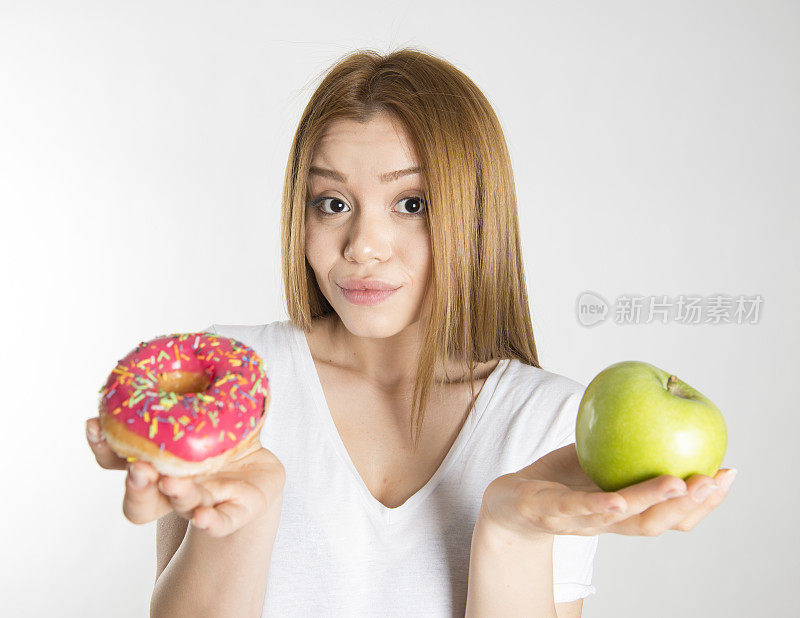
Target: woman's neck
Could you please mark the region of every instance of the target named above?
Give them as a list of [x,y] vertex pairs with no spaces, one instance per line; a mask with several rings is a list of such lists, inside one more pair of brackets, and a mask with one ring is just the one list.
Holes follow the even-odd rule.
[[[313,321],[311,337],[316,343],[316,355],[326,362],[357,373],[384,390],[394,392],[403,392],[413,390],[424,324],[418,322],[390,337],[380,338],[358,337],[348,330],[335,313]],[[450,360],[445,372],[438,361],[435,373],[436,382],[446,377],[446,383],[453,384],[469,382],[469,373],[456,361]],[[485,363],[479,364],[473,370],[474,380],[484,380],[497,365],[499,359],[493,359]]]

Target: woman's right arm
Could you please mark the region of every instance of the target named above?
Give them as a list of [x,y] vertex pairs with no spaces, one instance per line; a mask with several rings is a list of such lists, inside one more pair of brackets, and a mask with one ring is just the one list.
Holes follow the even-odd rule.
[[150,606],[151,616],[260,617],[264,601],[268,570],[281,512],[286,471],[276,456],[255,441],[237,458],[213,474],[181,478],[160,475],[151,464],[143,461],[130,463],[113,452],[100,434],[99,418],[87,419],[87,437],[98,464],[105,469],[128,470],[122,511],[132,523],[142,524],[157,520],[157,575]]
[[[157,538],[159,568],[150,607],[151,618],[164,617],[261,617],[265,595],[268,569],[279,521],[282,499],[282,492],[263,515],[227,536],[216,538],[204,533],[173,512],[159,519]],[[185,536],[166,565],[162,566],[165,557],[181,528],[186,530]]]

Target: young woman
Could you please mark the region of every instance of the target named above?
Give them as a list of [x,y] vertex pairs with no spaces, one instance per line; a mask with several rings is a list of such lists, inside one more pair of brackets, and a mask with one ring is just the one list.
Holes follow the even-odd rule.
[[[513,175],[502,129],[487,99],[470,79],[443,59],[408,48],[384,56],[370,51],[349,54],[328,72],[303,113],[287,164],[282,216],[282,259],[289,320],[258,326],[213,325],[207,331],[241,340],[262,355],[270,377],[272,400],[258,446],[217,474],[189,479],[162,477],[145,461],[127,465],[101,441],[90,441],[98,462],[105,468],[128,469],[123,511],[134,524],[158,520],[156,582],[151,605],[153,616],[531,616],[580,616],[583,598],[591,592],[592,563],[599,533],[653,536],[670,529],[689,531],[725,498],[724,469],[712,478],[663,476],[614,492],[603,492],[580,470],[574,444],[575,415],[585,386],[539,367],[530,319],[522,262]],[[88,432],[97,431],[97,418],[87,422]]]

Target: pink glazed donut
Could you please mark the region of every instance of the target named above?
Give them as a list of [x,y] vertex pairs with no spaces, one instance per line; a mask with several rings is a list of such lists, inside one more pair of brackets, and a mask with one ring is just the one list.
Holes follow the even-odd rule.
[[119,361],[100,390],[99,415],[102,435],[112,450],[129,461],[140,459],[149,462],[162,475],[189,476],[214,472],[246,450],[258,437],[268,410],[270,395],[269,381],[261,358],[249,347],[234,339],[202,332],[165,335],[140,344]]

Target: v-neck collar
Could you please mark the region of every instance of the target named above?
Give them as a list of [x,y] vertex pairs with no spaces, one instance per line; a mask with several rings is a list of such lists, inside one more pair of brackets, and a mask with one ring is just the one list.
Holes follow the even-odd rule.
[[476,399],[474,408],[467,417],[450,449],[436,471],[426,484],[399,506],[392,508],[386,506],[373,496],[364,482],[353,462],[334,423],[305,333],[302,329],[288,321],[288,326],[292,329],[304,372],[308,376],[309,384],[315,404],[315,410],[331,438],[334,448],[354,479],[369,512],[383,521],[390,523],[404,517],[427,498],[446,474],[453,461],[457,459],[477,425],[486,408],[497,383],[511,359],[501,359],[485,381]]

